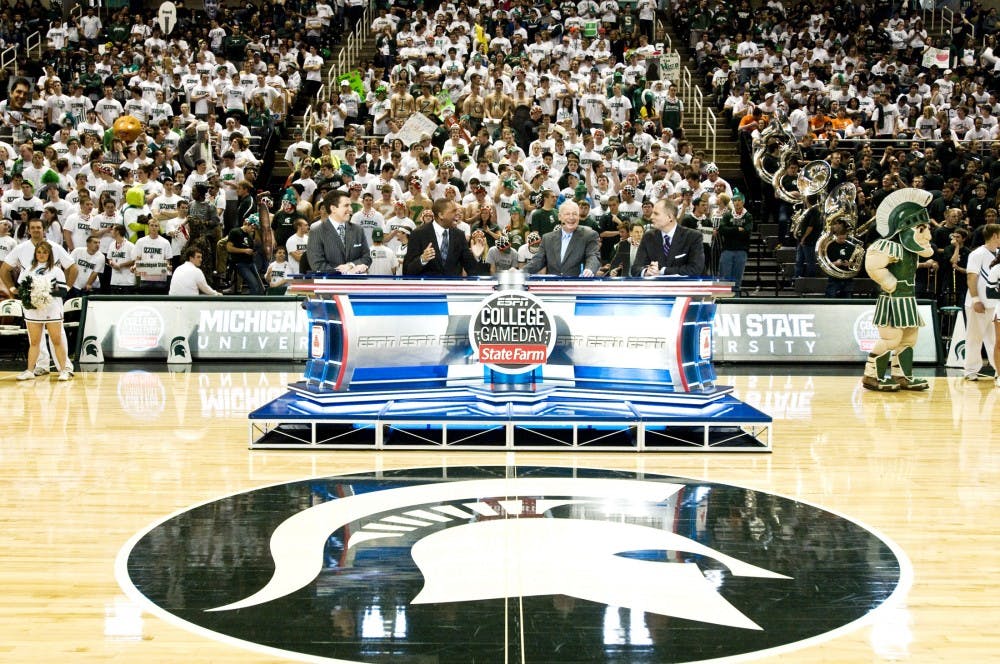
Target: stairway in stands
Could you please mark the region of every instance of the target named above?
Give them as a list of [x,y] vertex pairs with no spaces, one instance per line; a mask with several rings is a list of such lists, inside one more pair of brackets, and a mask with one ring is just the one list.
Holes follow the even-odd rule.
[[[746,180],[741,167],[738,144],[731,134],[731,129],[721,112],[716,111],[711,88],[698,77],[696,65],[687,35],[682,35],[675,31],[672,26],[667,26],[666,30],[674,49],[680,56],[682,69],[686,67],[692,74],[692,85],[700,87],[703,103],[716,113],[715,129],[716,139],[714,161],[711,152],[711,136],[704,128],[704,123],[695,123],[693,109],[685,107],[684,136],[692,145],[695,154],[702,154],[704,163],[712,161],[719,167],[721,176],[735,188],[747,192]],[[765,233],[757,232],[753,238],[744,275],[743,290],[745,294],[760,295],[793,294],[787,275],[789,271],[777,261],[773,247],[768,247]]]
[[[298,109],[300,112],[291,116],[282,132],[281,140],[275,154],[275,161],[268,186],[272,191],[279,192],[283,190],[283,186],[291,171],[284,159],[285,152],[293,142],[293,130],[297,127],[306,129],[306,112],[317,107],[323,99],[313,98]],[[358,62],[363,60],[372,61],[375,54],[374,35],[361,45],[358,56],[354,61],[346,61],[343,71],[349,71],[355,68]],[[319,94],[328,96],[331,89],[337,89],[336,74],[330,75],[332,60],[327,58],[322,69],[323,75],[323,85]],[[336,58],[338,48],[335,46],[332,58]],[[306,140],[310,139],[307,131],[305,133]]]
[[[700,87],[703,97],[704,103],[716,113],[716,141],[714,161],[719,168],[721,176],[731,183],[742,182],[743,178],[740,163],[737,142],[731,138],[731,131],[721,113],[716,111],[710,89],[697,75],[697,69],[692,50],[689,46],[689,38],[674,31],[673,26],[666,26],[666,31],[670,38],[673,48],[681,57],[681,67],[690,70],[692,74],[692,84]],[[710,136],[692,121],[693,114],[691,108],[685,108],[684,130],[686,139],[692,144],[695,153],[704,154],[704,162],[713,161],[711,157]]]

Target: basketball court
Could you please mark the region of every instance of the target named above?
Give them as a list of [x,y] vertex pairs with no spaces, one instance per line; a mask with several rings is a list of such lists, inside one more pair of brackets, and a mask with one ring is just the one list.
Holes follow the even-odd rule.
[[[248,450],[248,415],[301,377],[302,365],[199,365],[175,372],[110,364],[63,384],[49,378],[15,384],[13,366],[0,379],[6,417],[0,452],[4,476],[3,661],[172,662],[362,661],[465,662],[703,661],[714,658],[790,662],[991,661],[1000,647],[995,523],[1000,501],[997,439],[999,392],[990,380],[966,383],[957,372],[935,376],[928,392],[881,394],[860,389],[860,367],[718,367],[720,385],[733,385],[736,397],[774,417],[773,453],[497,452],[448,451]],[[345,529],[332,520],[311,554],[319,572],[269,598],[257,595],[277,577],[271,554],[273,527],[343,502],[346,493],[403,497]],[[527,543],[506,577],[494,578],[507,559],[481,542],[544,541],[567,523],[603,524],[592,536],[577,528],[548,544],[567,564],[534,563]],[[647,603],[685,585],[669,575],[693,562],[718,592],[670,606]],[[648,583],[648,593],[621,594],[612,579],[635,573],[630,585]],[[675,539],[663,542],[646,539],[653,524]],[[721,631],[728,636],[716,650],[701,636]],[[440,486],[468,488],[473,493],[437,495]],[[508,489],[477,483],[516,480]],[[560,548],[573,537],[583,537],[576,549]],[[623,504],[633,493],[647,507]]]

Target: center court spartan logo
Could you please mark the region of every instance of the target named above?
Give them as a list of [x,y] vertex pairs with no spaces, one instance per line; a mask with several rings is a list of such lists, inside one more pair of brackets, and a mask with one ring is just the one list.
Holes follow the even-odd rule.
[[802,645],[863,618],[910,583],[906,557],[860,525],[803,503],[727,485],[605,471],[526,468],[509,478],[504,468],[448,468],[449,480],[425,477],[428,471],[400,471],[376,478],[367,475],[296,482],[233,496],[185,511],[138,536],[119,558],[119,577],[124,587],[166,618],[202,628],[284,657],[375,662],[403,656],[460,662],[651,661],[689,661],[770,652]]

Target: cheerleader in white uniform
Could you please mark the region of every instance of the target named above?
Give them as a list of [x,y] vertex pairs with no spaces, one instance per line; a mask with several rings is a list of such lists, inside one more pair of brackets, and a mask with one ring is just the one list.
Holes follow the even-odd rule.
[[23,270],[19,278],[21,284],[30,277],[33,281],[44,280],[51,282],[52,292],[49,301],[40,307],[31,308],[25,307],[24,314],[29,337],[28,369],[16,377],[19,382],[36,378],[33,369],[37,360],[42,338],[43,329],[47,330],[53,347],[55,361],[59,370],[58,381],[69,381],[73,375],[68,369],[67,351],[63,342],[63,299],[60,294],[66,292],[66,277],[60,266],[54,262],[52,247],[48,242],[43,241],[35,247],[34,256],[30,268]]

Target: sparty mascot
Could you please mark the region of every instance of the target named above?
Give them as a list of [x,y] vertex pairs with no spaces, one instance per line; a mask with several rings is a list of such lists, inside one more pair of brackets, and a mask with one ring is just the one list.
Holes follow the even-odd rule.
[[876,303],[873,323],[878,328],[879,338],[868,357],[862,381],[863,388],[877,391],[924,390],[930,386],[927,380],[913,377],[913,354],[920,327],[924,325],[918,313],[914,285],[919,258],[927,258],[933,254],[927,206],[933,198],[929,192],[914,188],[904,188],[891,193],[879,205],[876,212],[876,228],[881,238],[871,244],[866,253],[865,264],[868,274],[882,288]]

